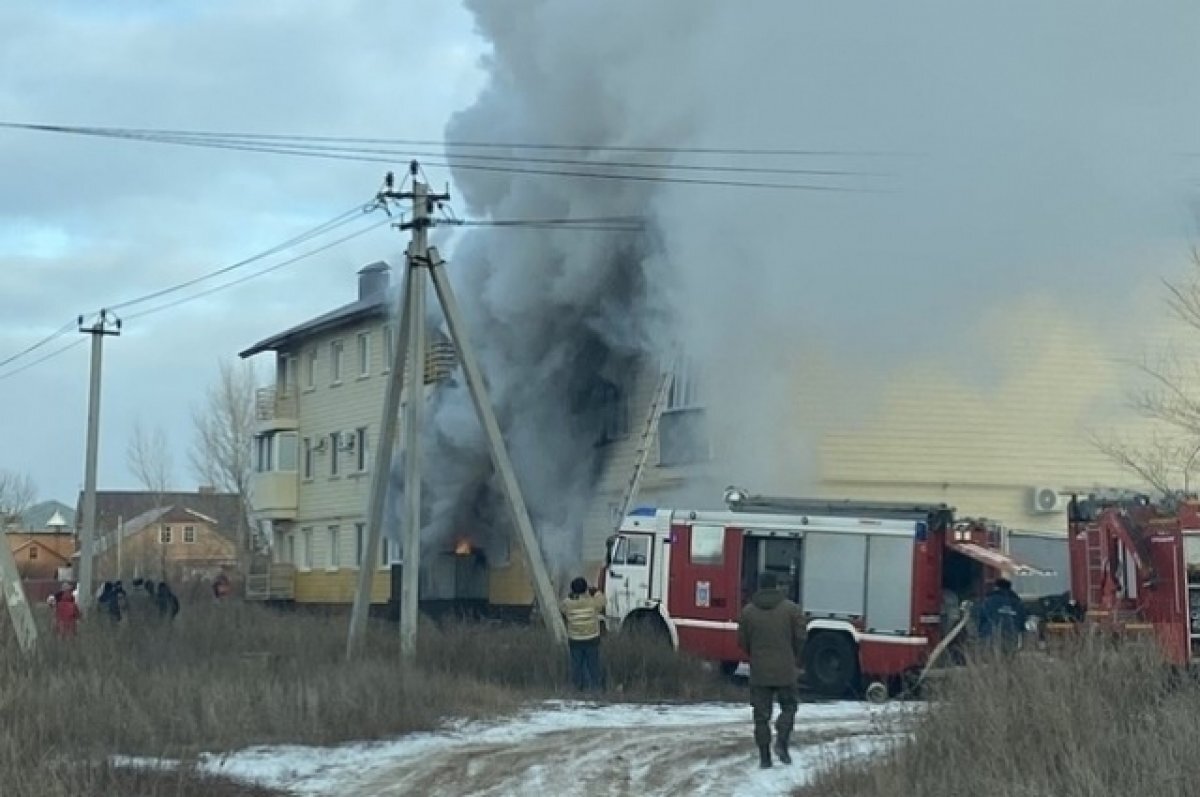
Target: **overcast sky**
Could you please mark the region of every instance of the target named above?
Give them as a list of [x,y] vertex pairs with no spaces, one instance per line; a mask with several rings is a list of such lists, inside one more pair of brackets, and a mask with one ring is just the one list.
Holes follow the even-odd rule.
[[[679,271],[693,336],[731,353],[743,380],[745,350],[771,368],[805,342],[829,347],[828,358],[889,374],[926,355],[985,381],[1003,369],[980,354],[975,319],[1036,298],[1089,335],[1130,338],[1161,309],[1161,278],[1182,275],[1195,234],[1199,148],[1200,5],[1193,0],[1132,4],[1106,0],[809,4],[782,0],[752,4],[567,0],[472,1],[491,44],[485,46],[469,14],[453,2],[212,2],[189,5],[144,1],[0,4],[0,120],[135,127],[438,139],[455,112],[470,108],[450,126],[458,137],[722,146],[789,146],[903,152],[903,156],[842,161],[886,173],[880,194],[788,194],[564,182],[464,173],[462,213],[649,212],[662,236],[663,272]],[[83,313],[197,275],[268,247],[370,198],[387,167],[0,130],[0,361]],[[166,428],[174,444],[177,486],[195,488],[186,460],[192,408],[223,360],[259,339],[353,298],[355,270],[380,256],[395,262],[404,242],[397,232],[383,230],[294,267],[197,302],[131,322],[106,348],[100,486],[135,487],[123,456],[135,419]],[[82,482],[88,351],[82,347],[0,382],[0,467],[31,473],[44,496],[72,501]],[[559,314],[594,295],[577,284],[602,279],[603,248],[585,258],[575,238],[475,238],[473,265],[531,278],[490,280],[494,304],[531,330],[529,307]],[[541,277],[556,257],[588,280],[560,280],[552,297]],[[451,175],[432,168],[435,185]]]
[[[0,120],[72,124],[440,139],[449,114],[469,103],[479,90],[481,45],[468,14],[451,2],[290,2],[267,0],[173,4],[142,2],[0,3]],[[372,196],[387,166],[191,149],[0,130],[0,360],[85,313],[225,265],[314,226]],[[136,488],[125,466],[125,446],[136,418],[166,428],[174,445],[176,486],[193,489],[197,483],[187,464],[191,409],[214,376],[219,361],[273,332],[354,298],[356,268],[381,257],[393,259],[402,246],[398,233],[385,228],[291,268],[127,325],[122,337],[106,341],[100,471],[101,488]],[[0,382],[0,467],[30,473],[42,496],[72,503],[82,484],[88,366],[86,344]]]

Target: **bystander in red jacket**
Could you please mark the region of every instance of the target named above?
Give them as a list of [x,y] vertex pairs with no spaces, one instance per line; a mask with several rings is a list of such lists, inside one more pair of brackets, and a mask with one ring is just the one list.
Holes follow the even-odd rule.
[[81,616],[81,612],[70,590],[65,590],[58,594],[54,607],[55,617],[55,626],[59,635],[63,637],[70,637],[75,635],[78,622]]

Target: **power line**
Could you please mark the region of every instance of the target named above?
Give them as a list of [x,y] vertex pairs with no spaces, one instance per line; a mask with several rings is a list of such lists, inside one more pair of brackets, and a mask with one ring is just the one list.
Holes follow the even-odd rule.
[[320,253],[379,228],[389,223],[390,219],[385,218],[345,236],[261,270],[243,276],[237,279],[127,316],[126,322],[158,313],[227,289],[278,270]]
[[886,177],[885,173],[848,169],[823,169],[775,166],[690,163],[603,160],[599,161],[574,158],[550,158],[544,157],[483,154],[441,150],[388,149],[285,142],[270,142],[236,135],[224,136],[116,134],[112,137],[165,143],[192,144],[197,146],[236,145],[259,148],[270,147],[296,154],[324,152],[358,155],[383,155],[401,158],[449,157],[453,162],[471,161],[599,168],[646,169],[673,171],[772,175],[779,176]]
[[356,207],[342,213],[332,219],[254,255],[218,269],[174,285],[161,289],[109,306],[110,310],[119,310],[177,292],[213,278],[236,270],[292,247],[339,228],[352,221],[366,209],[361,206]]
[[892,157],[909,155],[913,153],[866,150],[809,149],[782,147],[726,147],[627,145],[591,143],[583,144],[454,140],[350,137],[257,133],[239,133],[142,128],[91,127],[7,122],[0,122],[0,127],[46,132],[89,133],[98,135],[119,132],[149,136],[190,136],[200,138],[235,138],[259,140],[269,142],[298,142],[375,144],[402,146],[432,146],[450,149],[484,149],[539,150],[575,152],[613,152],[659,154],[695,154],[748,156],[851,157]]
[[[825,184],[708,178],[651,174],[619,173],[573,169],[536,168],[525,166],[506,166],[444,161],[430,162],[425,165],[442,168],[495,173],[653,183],[837,193],[881,193],[880,189]],[[241,142],[235,139],[224,140],[216,137],[188,137],[122,132],[118,129],[73,127],[0,123],[1,127],[130,140],[193,147],[361,162],[394,163],[397,158],[332,151],[321,151],[291,148],[284,144],[266,142],[262,144]],[[594,164],[600,169],[605,164]]]
[[64,335],[69,331],[74,328],[75,322],[71,320],[62,327],[33,344],[0,362],[0,368],[2,368]]
[[61,347],[39,358],[0,375],[0,380],[7,379],[35,366],[60,355],[86,342],[86,338],[80,338],[63,347]]

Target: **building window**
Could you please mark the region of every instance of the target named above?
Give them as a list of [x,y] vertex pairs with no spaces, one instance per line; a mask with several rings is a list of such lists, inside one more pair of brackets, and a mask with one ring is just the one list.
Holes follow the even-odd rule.
[[365,377],[370,375],[370,335],[367,331],[358,335],[358,357],[359,373],[360,377]]
[[355,450],[357,459],[357,470],[364,473],[368,467],[367,440],[367,431],[366,427],[359,427],[355,433],[356,446]]
[[342,381],[343,373],[344,348],[342,340],[336,340],[331,342],[331,380],[333,384],[338,384]]
[[281,353],[277,355],[277,390],[280,396],[285,396],[289,395],[293,387],[294,377],[293,371],[294,365],[292,357]]
[[275,436],[277,443],[276,469],[280,471],[294,472],[297,468],[297,436],[295,432],[279,432]]
[[314,471],[314,455],[312,439],[307,437],[303,439],[303,478],[306,480],[312,480]]
[[366,524],[362,523],[355,523],[355,552],[354,563],[356,567],[361,567],[364,559],[366,544]]
[[296,553],[296,541],[294,533],[289,533],[287,537],[287,549],[286,553],[287,557],[287,562],[293,566],[297,564]]
[[340,553],[340,541],[339,526],[333,525],[328,527],[329,560],[329,567],[335,569],[340,567],[341,558]]
[[605,381],[598,387],[597,393],[602,425],[599,443],[605,444],[623,439],[629,435],[630,429],[630,415],[628,398],[625,392],[612,382]]
[[269,435],[259,435],[255,437],[255,465],[256,471],[261,473],[272,471],[272,437]]
[[172,528],[168,525],[163,525],[160,530],[160,544],[168,544],[172,543]]
[[703,406],[700,400],[700,393],[696,369],[690,361],[682,359],[675,365],[672,382],[668,395],[665,409],[670,410],[689,409]]
[[38,559],[38,549],[35,545],[31,545],[29,549],[28,560],[34,560]]
[[391,564],[390,551],[390,539],[386,536],[381,536],[381,549],[380,568],[386,568]]
[[307,569],[311,569],[313,565],[313,529],[307,527],[302,529],[303,555],[303,566]]
[[318,349],[314,349],[308,353],[306,364],[306,387],[311,390],[316,388],[317,373]]
[[183,540],[185,544],[194,544],[196,541],[196,531],[194,526],[186,525],[183,529]]
[[330,447],[330,476],[335,477],[339,475],[339,458],[340,440],[341,434],[338,432],[334,432],[329,435]]
[[390,372],[393,359],[395,342],[394,337],[394,330],[391,324],[383,325],[384,354],[384,358],[382,370],[385,373]]

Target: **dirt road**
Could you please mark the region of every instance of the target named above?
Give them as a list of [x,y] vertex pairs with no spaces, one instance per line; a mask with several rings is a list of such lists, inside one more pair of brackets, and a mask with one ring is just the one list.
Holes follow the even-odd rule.
[[752,745],[749,708],[741,705],[643,706],[558,703],[545,705],[503,723],[465,723],[444,732],[419,735],[387,743],[333,748],[262,748],[207,762],[207,769],[308,795],[357,795],[361,797],[547,795],[758,795],[787,794],[816,768],[838,756],[866,755],[901,734],[905,709],[898,707],[873,707],[857,703],[802,704],[794,739],[794,764],[760,771]]

